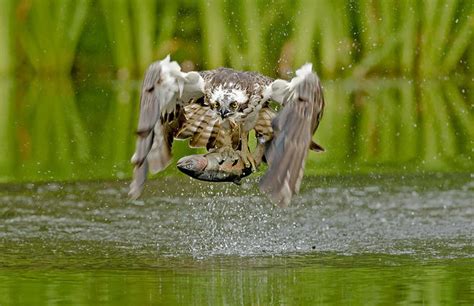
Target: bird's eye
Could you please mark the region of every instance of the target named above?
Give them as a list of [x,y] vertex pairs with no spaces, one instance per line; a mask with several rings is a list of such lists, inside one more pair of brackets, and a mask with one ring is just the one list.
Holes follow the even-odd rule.
[[210,105],[212,109],[216,109],[219,108],[220,105],[219,102],[215,101],[217,102],[211,102]]
[[230,107],[234,110],[236,110],[238,108],[238,104],[236,102],[232,102],[230,105]]

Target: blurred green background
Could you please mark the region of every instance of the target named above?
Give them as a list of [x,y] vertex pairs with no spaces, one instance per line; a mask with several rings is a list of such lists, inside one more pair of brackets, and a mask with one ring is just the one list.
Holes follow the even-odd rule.
[[[140,80],[146,67],[152,62],[169,54],[182,65],[184,70],[213,68],[222,66],[259,71],[273,77],[290,78],[297,67],[307,61],[312,61],[323,82],[327,105],[322,123],[314,138],[327,149],[324,154],[310,154],[306,174],[384,172],[474,172],[473,47],[474,12],[472,1],[342,0],[259,1],[245,0],[226,1],[78,0],[0,0],[0,181],[72,180],[124,178],[131,176],[129,160],[134,148],[134,131],[138,113]],[[176,156],[190,153],[184,142],[175,147]]]
[[[0,184],[0,197],[0,305],[114,304],[231,304],[233,299],[243,304],[312,304],[345,305],[384,304],[472,304],[473,288],[472,237],[469,233],[472,213],[472,174],[474,170],[474,33],[474,2],[470,0],[256,0],[163,1],[143,0],[0,0]],[[156,194],[136,203],[125,202],[127,181],[131,174],[130,158],[134,150],[141,78],[148,64],[169,54],[187,70],[216,68],[222,66],[259,71],[270,76],[289,79],[302,63],[312,62],[323,83],[327,107],[315,140],[327,149],[323,154],[310,153],[305,174],[325,176],[304,181],[313,186],[297,204],[285,210],[270,209],[270,204],[247,188],[206,189],[183,175],[149,183]],[[176,157],[191,153],[185,142],[175,142]],[[59,184],[50,181],[78,181],[94,179],[102,182]],[[364,173],[403,173],[398,175],[358,176]],[[16,184],[16,182],[48,181],[43,184]],[[173,165],[163,175],[178,174]]]

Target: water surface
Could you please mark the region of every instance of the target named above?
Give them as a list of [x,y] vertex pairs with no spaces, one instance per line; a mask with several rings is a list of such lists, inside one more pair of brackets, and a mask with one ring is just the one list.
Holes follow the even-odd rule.
[[128,181],[102,182],[48,183],[1,185],[0,194],[0,305],[23,304],[74,304],[78,305],[147,304],[295,304],[317,302],[324,304],[366,304],[368,300],[378,304],[471,304],[474,300],[474,204],[474,181],[470,174],[434,174],[421,176],[380,176],[310,177],[305,179],[301,193],[287,209],[274,208],[256,189],[256,181],[252,178],[242,185],[201,183],[183,176],[158,179],[149,183],[143,199],[131,203],[125,200]]

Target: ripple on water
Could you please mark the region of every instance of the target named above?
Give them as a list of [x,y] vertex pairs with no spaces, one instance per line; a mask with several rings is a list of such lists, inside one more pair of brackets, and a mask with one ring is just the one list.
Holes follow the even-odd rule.
[[18,185],[5,187],[0,194],[0,235],[2,246],[16,247],[11,242],[16,241],[47,246],[64,253],[80,253],[86,251],[108,254],[128,252],[151,256],[191,256],[197,258],[220,255],[235,255],[239,256],[305,254],[313,253],[360,254],[370,253],[387,254],[405,254],[428,258],[473,257],[474,209],[472,202],[474,195],[472,180],[469,175],[400,178],[394,177],[362,178],[309,178],[304,181],[301,195],[295,198],[291,207],[285,209],[275,208],[256,189],[256,181],[248,181],[242,188],[228,184],[207,184],[183,178],[168,178],[151,182],[142,200],[131,202],[126,200],[126,182]]

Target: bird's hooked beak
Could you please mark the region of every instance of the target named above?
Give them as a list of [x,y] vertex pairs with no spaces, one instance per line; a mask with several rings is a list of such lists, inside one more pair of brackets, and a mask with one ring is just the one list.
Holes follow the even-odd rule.
[[225,119],[226,118],[231,114],[229,110],[225,108],[221,108],[220,110],[219,108],[219,113],[222,119]]

